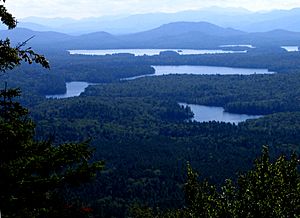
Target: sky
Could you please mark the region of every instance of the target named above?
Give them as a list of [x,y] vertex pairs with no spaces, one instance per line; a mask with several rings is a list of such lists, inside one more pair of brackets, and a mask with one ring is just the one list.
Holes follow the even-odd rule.
[[33,16],[44,17],[68,17],[76,19],[80,19],[86,17],[98,17],[110,15],[124,15],[157,12],[174,12],[186,10],[195,10],[214,6],[225,7],[242,7],[252,11],[256,11],[278,9],[289,9],[297,7],[300,7],[300,0],[7,0],[5,4],[9,11],[17,18],[21,18]]

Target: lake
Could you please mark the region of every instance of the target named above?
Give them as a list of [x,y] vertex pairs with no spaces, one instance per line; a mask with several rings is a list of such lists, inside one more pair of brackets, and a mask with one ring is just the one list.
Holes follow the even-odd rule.
[[298,52],[299,50],[298,46],[281,46],[281,48],[282,48],[289,52]]
[[255,48],[257,48],[250,44],[231,44],[227,45],[222,45],[218,47],[224,48],[239,47],[240,47]]
[[237,74],[241,75],[262,74],[272,74],[275,72],[271,72],[266,69],[243,68],[222,67],[210,66],[194,66],[184,65],[182,66],[152,66],[155,70],[155,74],[156,76],[169,74],[185,74],[206,75],[214,75],[218,74],[223,75],[233,75]]
[[[258,74],[270,74],[275,73],[269,71],[266,69],[262,69],[240,68],[220,67],[206,66],[152,66],[155,70],[155,74],[150,74],[120,79],[123,80],[131,80],[143,77],[150,76],[158,76],[172,74],[184,74],[207,75],[214,75],[218,74],[223,75],[228,75],[239,74],[243,75]],[[48,95],[47,94],[46,98],[54,98],[59,99],[79,96],[89,85],[96,85],[93,83],[89,83],[81,81],[75,81],[71,82],[66,82],[66,94]]]
[[155,69],[155,73],[153,74],[142,75],[133,77],[125,78],[121,80],[131,80],[143,77],[150,76],[157,76],[173,74],[184,74],[205,75],[218,75],[216,74],[223,75],[241,75],[262,74],[274,74],[275,72],[268,71],[268,69],[243,68],[222,67],[210,66],[198,66],[183,65],[179,66],[151,66]]
[[66,98],[79,96],[89,85],[93,85],[92,83],[82,82],[75,81],[73,82],[67,82],[66,85],[66,90],[67,90],[65,94],[50,95],[46,95],[46,98],[50,98],[61,99]]
[[253,115],[239,114],[229,113],[224,111],[224,108],[220,107],[216,107],[200,105],[181,103],[179,103],[180,105],[185,106],[189,106],[194,114],[194,116],[192,119],[193,121],[202,122],[216,121],[223,122],[238,124],[238,123],[243,122],[249,119],[256,119],[261,117],[263,116],[257,115]]
[[104,49],[102,50],[68,50],[68,52],[72,55],[80,54],[81,55],[107,55],[118,54],[122,54],[126,53],[133,54],[136,56],[141,56],[146,55],[150,56],[155,55],[159,55],[160,52],[167,51],[174,51],[181,55],[190,55],[195,54],[193,55],[200,54],[208,54],[237,53],[245,53],[248,51],[229,51],[220,49],[206,50],[202,49],[198,50],[194,49]]

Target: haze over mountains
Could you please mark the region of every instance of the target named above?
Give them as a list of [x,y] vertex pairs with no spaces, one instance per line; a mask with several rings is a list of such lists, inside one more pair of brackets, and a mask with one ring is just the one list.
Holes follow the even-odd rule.
[[300,32],[294,32],[283,30],[276,30],[265,32],[249,33],[231,28],[225,28],[206,22],[177,22],[163,25],[159,27],[150,30],[137,33],[120,35],[115,35],[105,32],[97,32],[75,36],[52,31],[35,31],[23,28],[18,28],[12,31],[2,30],[0,34],[2,38],[9,37],[15,43],[24,41],[33,36],[36,36],[30,40],[29,45],[37,48],[58,49],[68,50],[75,49],[118,49],[127,48],[131,49],[136,48],[172,48],[181,49],[185,48],[196,49],[215,49],[222,45],[233,44],[250,44],[259,47],[263,46],[266,47],[279,47],[285,45],[300,45]]
[[242,8],[228,8],[213,7],[204,9],[192,11],[185,11],[174,13],[160,13],[140,14],[125,16],[127,15],[114,16],[98,17],[94,15],[96,17],[87,18],[79,20],[75,20],[70,18],[49,18],[30,17],[19,20],[19,27],[27,28],[38,31],[43,31],[47,30],[61,32],[76,35],[87,33],[102,31],[108,32],[112,34],[125,34],[144,31],[155,28],[164,24],[183,21],[190,22],[201,22],[199,21],[209,22],[224,27],[229,27],[248,32],[261,32],[270,31],[276,29],[284,29],[286,30],[300,32],[300,8],[297,8],[289,10],[275,10],[268,12],[251,12]]
[[[44,18],[27,18],[20,21],[19,28],[12,31],[4,30],[0,32],[2,38],[8,37],[15,43],[23,41],[33,36],[36,36],[28,43],[38,48],[59,49],[67,50],[76,49],[114,49],[118,48],[122,49],[145,48],[168,48],[181,49],[185,48],[200,49],[219,48],[219,46],[229,44],[249,44],[259,47],[276,47],[280,50],[280,46],[287,45],[300,45],[300,9],[284,10],[273,11],[264,13],[255,13],[239,8],[217,8],[216,7],[198,11],[187,11],[170,14],[162,13],[112,17],[92,18],[80,20],[75,20],[68,18],[56,18],[52,19]],[[115,33],[118,28],[119,35]],[[131,33],[127,33],[130,29]]]

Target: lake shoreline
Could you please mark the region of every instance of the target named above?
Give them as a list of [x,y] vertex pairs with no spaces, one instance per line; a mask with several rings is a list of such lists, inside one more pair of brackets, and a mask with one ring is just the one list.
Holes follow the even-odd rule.
[[202,122],[210,122],[214,121],[219,122],[224,122],[238,125],[240,123],[250,119],[257,119],[263,117],[262,115],[256,115],[240,114],[227,112],[223,107],[210,106],[193,104],[183,103],[177,103],[181,106],[186,107],[190,107],[192,112],[194,113],[194,117],[188,120],[191,120],[189,121]]

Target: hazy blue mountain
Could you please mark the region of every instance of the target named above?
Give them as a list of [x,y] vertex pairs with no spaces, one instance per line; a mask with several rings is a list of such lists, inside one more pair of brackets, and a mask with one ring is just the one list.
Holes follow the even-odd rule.
[[[117,31],[122,32],[124,28],[118,26],[114,27],[113,23],[117,20],[129,16],[123,15],[116,16],[108,16],[96,17],[86,18],[78,20],[66,18],[44,18],[32,17],[21,19],[21,23],[25,23],[27,26],[27,23],[35,23],[39,25],[45,26],[54,31],[61,32],[73,35],[78,35],[95,32],[106,30],[113,30],[107,32],[112,32]],[[44,30],[37,27],[33,30],[39,31]],[[118,30],[114,28],[119,28]],[[126,32],[126,30],[123,31]]]
[[23,22],[35,23],[40,25],[47,26],[51,28],[56,28],[67,24],[76,22],[76,20],[71,18],[52,18],[34,17],[29,17],[18,20],[22,23]]
[[177,35],[192,32],[200,32],[209,35],[221,36],[225,37],[228,36],[244,34],[244,32],[230,28],[223,28],[219,26],[206,22],[175,22],[173,23],[165,24],[157,28],[151,30],[130,35],[132,38],[132,36],[144,38],[145,37],[152,37],[154,34],[156,37],[172,35]]
[[223,28],[209,23],[203,22],[193,23],[195,22],[178,22],[165,25],[155,29],[139,33],[126,35],[127,36],[120,37],[123,41],[127,41],[128,46],[145,48],[143,47],[158,48],[215,48],[221,45],[230,44],[251,44],[255,46],[275,46],[279,47],[285,45],[300,45],[300,33],[283,30],[276,30],[265,32],[248,33],[229,28]]
[[52,50],[65,50],[65,48],[60,46],[59,44],[64,41],[72,41],[72,37],[66,34],[50,31],[44,31],[46,32],[39,31],[35,31],[23,28],[15,28],[17,29],[9,30],[4,30],[0,31],[0,35],[2,39],[8,37],[9,37],[13,44],[16,45],[29,39],[30,39],[26,45],[26,47],[34,46],[33,47],[38,50],[41,49],[49,51]]
[[82,33],[87,33],[100,31],[104,31],[116,34],[120,34],[145,31],[167,23],[184,21],[193,22],[205,21],[218,24],[222,21],[223,25],[225,20],[236,21],[236,17],[245,15],[251,12],[241,8],[226,8],[212,7],[199,10],[193,10],[174,13],[158,13],[138,14],[127,16],[123,15],[117,16],[110,16],[90,18],[79,20],[75,20],[63,18],[61,20],[58,18],[40,18],[33,17],[20,20],[23,22],[31,22],[46,26],[48,26],[56,31],[75,34]]
[[[144,31],[155,28],[167,23],[187,21],[185,22],[201,22],[199,21],[209,22],[224,27],[230,27],[244,31],[255,32],[261,31],[263,32],[275,29],[283,29],[291,31],[300,31],[300,9],[298,8],[287,10],[275,10],[267,12],[251,12],[241,8],[228,8],[212,7],[199,10],[182,11],[175,13],[152,13],[144,14],[111,16],[87,18],[79,20],[64,18],[44,18],[32,17],[19,20],[24,23],[30,23],[31,27],[27,24],[23,26],[39,31],[43,30],[44,32],[46,26],[51,30],[76,35],[82,35],[80,34],[102,31],[109,32],[113,34],[125,34]],[[33,23],[43,26],[33,26]]]
[[262,46],[267,45],[282,45],[280,46],[287,45],[300,45],[300,33],[298,32],[291,32],[291,31],[276,29],[278,30],[267,31],[269,32],[264,32],[250,33],[245,36],[243,36],[244,41],[247,41],[253,44]]
[[168,48],[177,47],[180,45],[185,48],[206,47],[216,46],[219,42],[219,38],[223,38],[231,36],[236,36],[241,35],[246,33],[241,31],[228,28],[223,28],[213,24],[205,22],[176,22],[174,23],[166,24],[154,29],[138,33],[131,34],[120,36],[119,37],[123,41],[127,41],[126,46],[138,47],[145,48],[143,47]]
[[76,36],[72,38],[72,40],[67,42],[68,49],[74,48],[79,49],[88,49],[107,48],[115,48],[122,47],[124,43],[116,36],[110,34],[106,32],[94,32],[96,33],[85,34],[80,36]]
[[117,47],[122,45],[119,42],[120,40],[114,36],[108,33],[104,32],[99,32],[87,34],[79,36],[72,36],[67,34],[51,31],[34,31],[29,29],[23,28],[17,28],[13,30],[1,30],[0,33],[2,39],[7,37],[11,39],[12,43],[17,44],[25,41],[29,39],[28,46],[33,46],[38,48],[53,49],[57,48],[58,50],[65,49],[63,50],[75,48],[82,49],[87,49],[111,47]]
[[174,13],[159,13],[139,14],[128,16],[128,17],[116,20],[107,24],[109,27],[113,27],[117,28],[130,30],[129,33],[135,32],[139,32],[144,31],[155,28],[158,26],[169,23],[186,21],[187,22],[197,22],[204,21],[218,24],[217,20],[223,20],[222,16],[230,17],[235,16],[239,16],[250,13],[246,9],[229,8],[225,9],[216,7],[213,8],[209,8],[198,10],[193,10],[185,11]]
[[128,48],[188,48],[192,49],[211,48],[217,48],[221,45],[230,44],[251,44],[259,47],[264,46],[270,46],[279,47],[285,45],[300,45],[300,33],[283,30],[276,30],[265,32],[261,32],[249,33],[230,28],[225,28],[206,22],[176,22],[163,25],[154,29],[137,33],[121,35],[114,35],[103,31],[80,35],[81,36],[74,36],[62,33],[51,31],[35,31],[23,28],[17,28],[14,30],[1,30],[0,34],[2,38],[9,37],[14,43],[24,41],[33,36],[35,37],[29,41],[29,45],[33,45],[39,48],[45,48],[65,50],[72,49],[105,49]]
[[10,38],[12,42],[21,42],[33,37],[30,41],[31,43],[38,44],[43,44],[51,42],[56,42],[66,40],[70,40],[72,37],[66,34],[52,31],[34,31],[29,29],[23,28],[15,28],[17,29],[9,30],[4,30],[0,31],[0,34],[2,39],[8,37]]
[[53,31],[55,30],[51,27],[35,23],[31,22],[19,22],[18,25],[19,28],[23,28],[30,29],[36,31]]
[[[262,14],[264,13],[258,13],[256,14],[256,20],[254,19],[251,23],[238,26],[238,24],[236,27],[243,30],[251,32],[256,31],[262,31],[260,32],[270,31],[276,29],[284,29],[286,30],[299,32],[300,30],[300,8],[296,8],[288,11],[281,10],[275,11],[268,13]],[[257,17],[261,17],[263,18],[259,19]]]

